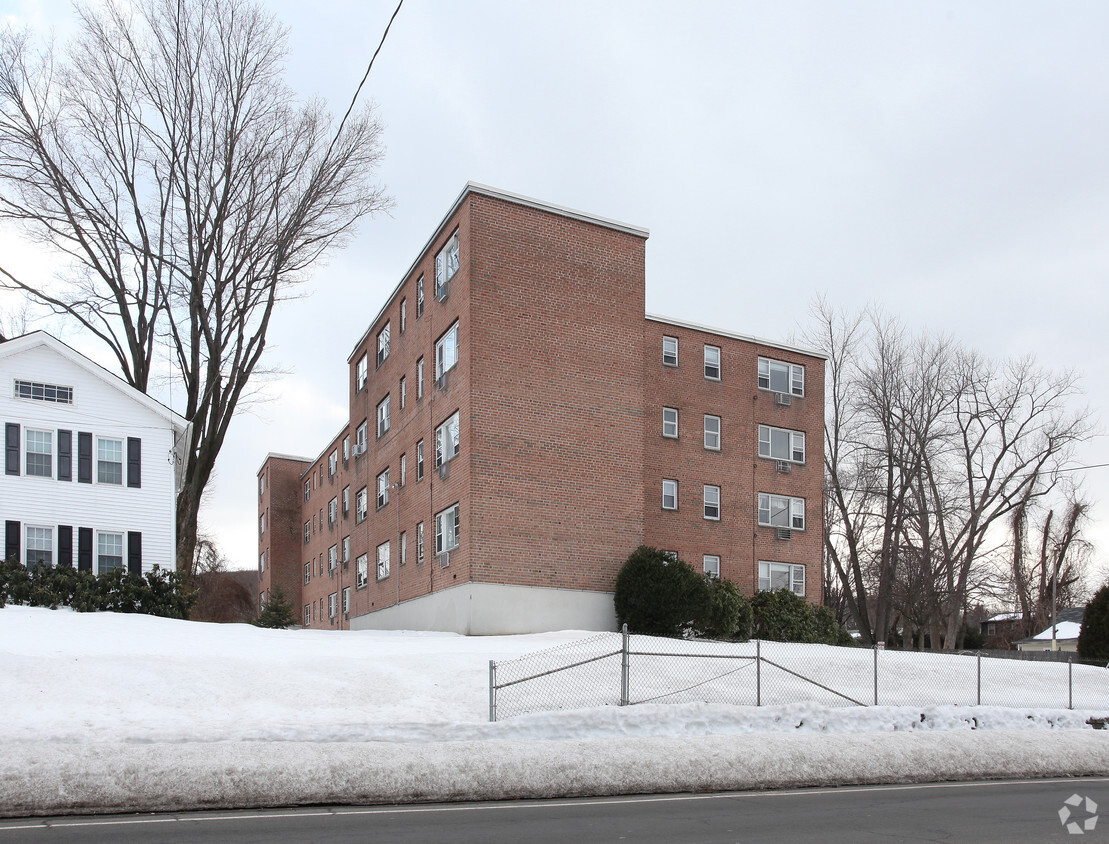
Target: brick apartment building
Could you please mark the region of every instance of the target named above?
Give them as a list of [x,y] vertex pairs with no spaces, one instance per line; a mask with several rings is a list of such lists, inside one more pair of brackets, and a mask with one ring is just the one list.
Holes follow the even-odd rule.
[[814,603],[821,601],[823,358],[813,352],[644,314],[646,230],[469,183],[348,358],[350,420],[312,460],[270,453],[259,471],[259,592],[281,585],[309,627],[433,629],[482,634],[573,628],[616,629],[611,591],[619,568],[633,549],[646,542],[735,581],[746,591],[787,585]]

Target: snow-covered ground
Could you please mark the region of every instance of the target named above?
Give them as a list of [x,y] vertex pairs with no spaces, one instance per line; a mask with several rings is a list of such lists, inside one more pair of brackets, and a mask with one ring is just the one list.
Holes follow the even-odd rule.
[[[0,814],[172,809],[312,803],[466,799],[748,788],[793,785],[1109,773],[1109,732],[1090,729],[1087,719],[1109,715],[1109,704],[1094,711],[941,705],[845,707],[798,703],[759,707],[690,702],[539,712],[488,723],[488,664],[595,636],[587,631],[482,638],[419,632],[268,631],[243,625],[211,625],[121,614],[87,614],[8,606],[0,616]],[[827,648],[790,645],[792,658],[803,659],[807,647],[829,676],[838,671]],[[937,700],[961,700],[966,687],[946,691],[929,682]]]

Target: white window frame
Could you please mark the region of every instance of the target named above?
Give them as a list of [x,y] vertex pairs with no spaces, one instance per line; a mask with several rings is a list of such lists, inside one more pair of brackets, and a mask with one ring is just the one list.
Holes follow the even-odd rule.
[[350,440],[349,435],[344,437],[342,447],[342,455],[345,467],[350,455]]
[[459,411],[456,411],[435,429],[435,465],[437,469],[457,456],[460,450],[460,442]]
[[423,563],[425,558],[424,531],[424,523],[420,521],[417,525],[416,543],[417,541],[417,563],[418,565]]
[[436,360],[435,375],[437,381],[446,373],[453,369],[458,364],[459,352],[459,343],[458,339],[459,323],[457,319],[448,330],[444,332],[436,342]]
[[707,450],[720,451],[722,439],[722,417],[710,414],[704,414],[704,448]]
[[719,521],[721,517],[721,496],[720,487],[716,485],[705,484],[703,487],[703,519],[713,521]]
[[423,480],[425,468],[424,459],[424,440],[418,440],[416,447],[416,456],[417,460],[416,469],[417,482]]
[[259,556],[259,571],[260,573],[265,571],[265,564],[266,552],[264,549]]
[[460,266],[460,244],[459,235],[457,229],[436,256],[435,267],[436,274],[435,283],[435,291],[437,298],[441,296],[442,288],[449,283],[457,273]]
[[356,430],[356,434],[355,449],[356,455],[364,455],[368,447],[368,420],[363,420]]
[[[662,484],[662,510],[678,510],[678,494],[679,488],[677,479],[663,479]],[[668,500],[670,501],[669,507]]]
[[[805,498],[759,492],[758,497],[758,524],[762,526],[795,530],[805,530]],[[784,525],[773,520],[776,518],[781,519],[780,514],[784,512],[786,516]]]
[[308,604],[303,606],[303,626],[308,627],[311,625],[312,612],[312,604]]
[[[759,424],[758,429],[758,453],[760,457],[800,464],[804,464],[806,459],[805,432]],[[783,454],[780,449],[781,435],[785,435],[786,448]],[[775,454],[776,445],[779,453]],[[780,441],[775,444],[775,438]]]
[[338,450],[333,450],[329,456],[328,467],[329,477],[333,477],[337,474],[338,462]]
[[356,365],[356,392],[361,391],[365,386],[368,380],[368,353],[364,353]]
[[310,562],[304,564],[304,578],[303,582],[306,585],[310,584],[312,572],[312,563]]
[[399,558],[398,562],[400,566],[406,566],[407,541],[407,531],[401,531],[399,539]]
[[377,475],[376,482],[376,508],[379,510],[388,505],[390,496],[390,482],[389,475],[391,471],[387,468]]
[[390,353],[390,340],[391,328],[390,323],[388,320],[377,335],[376,367],[380,367],[388,358]]
[[304,481],[304,499],[306,502],[310,500],[311,492],[311,479]]
[[311,520],[307,520],[304,524],[304,544],[309,544],[311,539]]
[[377,546],[377,558],[376,579],[380,581],[388,578],[390,569],[390,543],[388,540]]
[[329,572],[334,570],[338,563],[338,544],[328,547],[328,568]]
[[400,317],[399,321],[400,325],[400,333],[404,334],[406,331],[407,314],[406,313],[406,298],[402,298],[400,302],[399,311]]
[[342,554],[340,562],[348,563],[350,558],[350,535],[343,537],[341,542]]
[[338,497],[334,497],[329,501],[328,508],[328,522],[329,526],[334,525],[338,517]]
[[435,517],[436,532],[435,539],[435,553],[440,554],[457,548],[460,543],[460,507],[458,502],[438,513]]
[[356,523],[360,523],[366,519],[368,514],[368,487],[363,487],[356,493],[355,508]]
[[[24,433],[24,473],[28,477],[54,478],[54,431],[27,427]],[[38,458],[45,457],[46,471],[31,470],[31,459],[32,455]],[[32,441],[36,447],[32,450]],[[35,464],[44,462],[40,459]],[[40,449],[45,445],[45,450]],[[108,441],[119,441],[117,440],[104,440]]]
[[[116,568],[127,570],[126,538],[123,531],[96,531],[96,570],[99,575]],[[104,554],[102,539],[113,538],[118,542],[118,555],[113,554],[109,555]],[[103,567],[102,560],[105,556],[118,557],[119,563],[108,569]]]
[[356,561],[356,588],[364,588],[368,581],[368,554],[361,554]]
[[399,385],[400,403],[400,407],[402,410],[406,407],[407,393],[407,383],[406,376],[401,376]]
[[[96,437],[97,467],[96,473],[97,483],[109,486],[125,486],[125,439],[116,437]],[[118,462],[103,459],[101,447],[110,443],[118,444],[119,458]],[[104,479],[103,470],[104,465],[119,465],[119,481]]]
[[663,406],[663,422],[662,433],[663,437],[677,439],[679,434],[679,410],[675,408]]
[[784,576],[788,585],[776,587],[780,588],[787,588],[801,597],[805,596],[806,567],[802,564],[796,564],[771,561],[759,561],[758,568],[758,591],[775,591],[774,580],[781,580]]
[[424,278],[422,274],[418,279],[416,285],[417,292],[416,309],[416,318],[420,319],[424,311],[425,298],[424,293]]
[[338,613],[338,592],[334,592],[328,595],[328,613],[331,620],[335,619]]
[[721,559],[719,555],[704,554],[703,557],[703,573],[716,578],[720,578],[720,567]]
[[13,386],[13,398],[23,400],[30,400],[69,405],[74,404],[74,392],[73,387],[39,382],[35,382],[18,379],[14,379]]
[[422,399],[424,395],[424,358],[420,357],[417,361],[416,368],[417,388],[417,392],[416,396],[417,400]]
[[342,514],[345,518],[349,513],[350,497],[350,489],[349,485],[343,488],[342,495]]
[[403,487],[406,483],[406,469],[407,459],[406,453],[402,453],[399,462],[399,477],[398,481],[399,485]]
[[349,616],[350,608],[350,587],[348,586],[342,588],[342,610],[345,615]]
[[263,512],[259,517],[259,534],[260,536],[264,535],[266,527],[266,514]]
[[720,347],[708,344],[704,344],[704,376],[708,380],[720,381],[722,370],[721,361],[722,353]]
[[[32,558],[32,553],[48,553],[50,559],[42,560],[45,565],[53,565],[57,562],[56,549],[56,532],[52,526],[29,524],[25,524],[23,533],[24,554],[23,558],[25,567],[30,568],[41,561],[37,558]],[[32,552],[32,531],[34,533],[36,547],[48,543],[49,548],[37,547]]]
[[[804,366],[764,357],[758,357],[758,388],[764,390],[800,397],[804,397]],[[783,376],[786,389],[780,389]],[[777,379],[778,387],[773,385]]]
[[664,366],[677,367],[679,360],[679,345],[678,338],[673,336],[663,335],[663,350],[662,357]]
[[377,405],[376,412],[377,426],[377,438],[379,439],[385,435],[390,429],[390,395],[387,394]]

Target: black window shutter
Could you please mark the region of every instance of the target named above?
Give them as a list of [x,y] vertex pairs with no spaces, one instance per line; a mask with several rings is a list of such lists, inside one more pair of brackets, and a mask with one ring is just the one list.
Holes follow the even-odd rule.
[[6,423],[5,430],[6,458],[6,466],[5,470],[8,475],[20,475],[20,427],[18,423]]
[[92,434],[88,432],[78,432],[78,482],[85,483],[92,483]]
[[58,460],[57,479],[60,481],[72,481],[72,476],[71,472],[72,466],[72,432],[68,430],[60,430],[57,432],[58,444]]
[[84,571],[92,571],[92,555],[93,533],[92,528],[82,527],[78,529],[78,569]]
[[20,559],[20,534],[21,526],[19,521],[15,521],[7,520],[5,526],[6,526],[5,537],[5,559],[13,559],[18,562]]
[[73,553],[72,540],[72,526],[60,525],[58,528],[58,554],[57,565],[72,566],[73,562],[72,551]]
[[141,438],[127,438],[127,486],[135,488],[141,487]]
[[142,572],[142,536],[141,532],[127,532],[128,548],[128,572],[132,574],[141,576]]

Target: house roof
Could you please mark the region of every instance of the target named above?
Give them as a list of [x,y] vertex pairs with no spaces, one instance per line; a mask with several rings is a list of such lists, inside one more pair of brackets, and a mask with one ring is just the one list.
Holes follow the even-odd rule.
[[996,614],[986,619],[984,623],[997,622],[1002,622],[1019,620],[1021,617],[1021,612],[1008,612]]
[[180,431],[187,429],[188,423],[186,419],[165,405],[127,383],[124,379],[95,362],[47,332],[39,330],[0,343],[0,359],[11,357],[38,347],[46,347],[83,369],[103,382],[167,421],[171,425]]
[[[1062,640],[1077,639],[1081,630],[1081,623],[1070,621],[1061,621],[1056,625],[1055,636],[1056,640]],[[1025,641],[1039,641],[1052,639],[1052,626],[1048,628]]]

